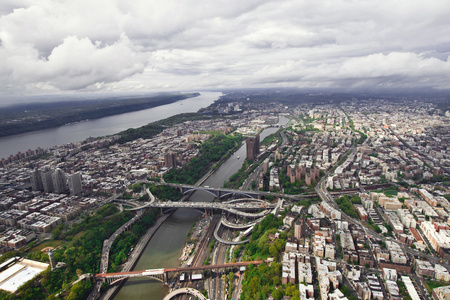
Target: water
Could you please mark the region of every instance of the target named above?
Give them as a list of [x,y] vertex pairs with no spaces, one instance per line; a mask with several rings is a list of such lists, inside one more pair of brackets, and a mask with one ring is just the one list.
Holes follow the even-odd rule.
[[219,92],[201,92],[200,96],[183,100],[173,103],[143,110],[106,117],[63,126],[59,127],[0,138],[0,159],[5,158],[20,151],[25,153],[28,149],[47,148],[57,145],[61,145],[73,142],[78,142],[90,137],[96,137],[115,134],[129,128],[136,128],[177,114],[191,112],[196,112],[201,108],[209,106],[223,94]]
[[[165,268],[178,267],[180,263],[178,259],[186,241],[187,234],[192,225],[202,214],[194,210],[186,209],[178,209],[175,213],[164,222],[149,242],[143,252],[141,257],[133,270],[140,270],[156,268]],[[141,278],[130,278],[122,287],[113,300],[137,299],[148,300],[159,300],[163,299],[169,288],[154,280]],[[203,185],[214,187],[221,187],[228,178],[239,170],[244,162],[246,154],[246,146],[245,143],[207,179]],[[215,198],[206,191],[195,191],[190,198],[191,201],[200,202],[210,202]],[[260,135],[261,141],[269,135],[276,132],[279,128],[266,128]],[[287,123],[288,119],[280,115],[280,123],[283,124]],[[237,160],[237,156],[242,157]]]

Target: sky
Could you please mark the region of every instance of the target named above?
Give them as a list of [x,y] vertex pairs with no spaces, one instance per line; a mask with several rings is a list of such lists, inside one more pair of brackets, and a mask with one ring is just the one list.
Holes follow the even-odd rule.
[[1,0],[0,5],[0,97],[60,94],[194,90],[259,87],[337,88],[352,89],[403,89],[418,88],[442,90],[450,90],[450,0],[328,0],[261,0],[132,0]]

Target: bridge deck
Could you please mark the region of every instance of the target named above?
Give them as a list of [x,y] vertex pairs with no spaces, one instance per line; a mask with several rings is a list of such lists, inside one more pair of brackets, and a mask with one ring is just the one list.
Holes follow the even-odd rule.
[[[210,265],[194,267],[167,268],[163,269],[164,273],[171,272],[179,272],[183,271],[202,270],[209,269],[226,268],[230,268],[234,267],[247,266],[251,264],[257,265],[266,262],[262,260],[257,261],[253,261],[241,262],[222,264],[214,265]],[[146,276],[143,274],[152,270],[141,270],[139,271],[120,272],[112,273],[100,273],[95,276],[97,278],[120,277],[118,276],[126,277],[130,275],[139,275]],[[161,270],[160,268],[156,270]]]

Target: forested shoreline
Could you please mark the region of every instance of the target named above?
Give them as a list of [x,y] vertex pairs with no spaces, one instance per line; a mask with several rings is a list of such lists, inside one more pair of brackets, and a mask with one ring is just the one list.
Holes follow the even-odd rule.
[[24,104],[3,108],[0,113],[0,137],[8,136],[22,133],[52,128],[89,119],[96,119],[109,116],[141,110],[168,104],[189,98],[199,96],[199,93],[186,93],[178,94],[162,95],[130,99],[122,99],[118,100],[111,99],[58,102],[41,104]]

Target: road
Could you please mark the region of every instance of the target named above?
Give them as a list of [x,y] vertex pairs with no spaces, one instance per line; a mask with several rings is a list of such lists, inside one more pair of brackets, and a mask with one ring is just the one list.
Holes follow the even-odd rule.
[[[270,211],[270,209],[275,208],[275,205],[270,203],[266,202],[261,203],[261,200],[255,199],[256,204],[249,201],[251,203],[232,203],[210,202],[163,202],[155,201],[136,208],[130,209],[131,210],[136,210],[150,207],[163,208],[184,208],[199,209],[216,210],[220,210],[228,212],[246,218],[259,218],[267,215]],[[262,210],[262,211],[255,213],[247,213],[242,210]]]
[[171,292],[167,295],[165,296],[163,300],[169,300],[178,295],[190,294],[196,297],[200,300],[207,300],[207,298],[203,296],[200,291],[197,290],[192,288],[181,288]]
[[[221,277],[221,272],[217,272],[215,277],[214,280],[214,286],[213,284],[214,289],[213,294],[208,296],[212,299],[226,299],[223,297],[224,287],[224,283]],[[213,263],[211,264],[225,264],[226,260],[226,251],[228,247],[229,246],[218,243],[215,243],[217,244],[213,257]],[[226,231],[223,235],[224,238],[228,238],[232,236],[230,231]]]

